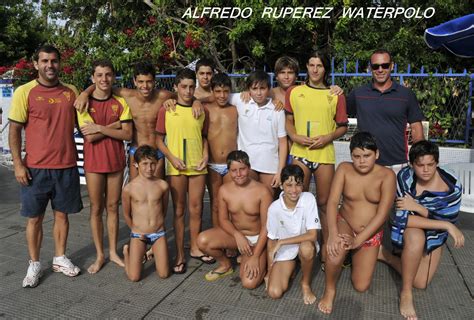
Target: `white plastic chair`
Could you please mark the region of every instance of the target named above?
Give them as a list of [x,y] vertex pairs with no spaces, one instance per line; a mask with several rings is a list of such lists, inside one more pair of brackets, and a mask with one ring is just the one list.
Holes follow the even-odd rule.
[[460,180],[463,186],[463,191],[460,210],[464,212],[474,213],[474,163],[453,163],[442,166],[452,171]]

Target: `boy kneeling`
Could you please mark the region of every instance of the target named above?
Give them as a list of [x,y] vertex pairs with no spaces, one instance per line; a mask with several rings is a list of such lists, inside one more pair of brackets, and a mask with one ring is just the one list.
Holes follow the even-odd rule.
[[275,299],[279,299],[288,288],[289,281],[296,264],[295,258],[298,256],[301,262],[302,276],[301,284],[304,304],[313,304],[317,299],[311,289],[312,270],[316,249],[317,229],[321,229],[315,197],[310,192],[303,192],[304,172],[298,165],[288,165],[281,171],[281,186],[283,190],[278,200],[274,201],[269,208],[267,222],[268,240],[267,244],[268,254],[268,276],[267,289],[269,296]]
[[158,161],[156,150],[148,145],[144,145],[137,148],[134,156],[138,170],[138,176],[125,186],[122,193],[122,203],[125,220],[131,230],[130,237],[130,245],[125,245],[123,249],[125,264],[125,270],[128,277],[131,281],[139,281],[141,276],[143,258],[146,251],[147,245],[151,245],[155,260],[156,270],[160,278],[166,278],[170,275],[168,256],[168,250],[164,227],[166,208],[163,208],[163,200],[168,197],[169,188],[167,182],[161,179],[157,178],[154,174]]
[[463,247],[465,239],[461,231],[454,225],[458,222],[462,191],[460,180],[451,173],[439,167],[439,149],[433,142],[423,140],[413,144],[409,153],[410,166],[402,169],[397,176],[397,186],[396,215],[392,221],[391,234],[392,245],[401,251],[401,258],[380,246],[379,259],[394,268],[402,276],[402,284],[400,296],[400,313],[404,318],[412,320],[417,319],[413,298],[413,287],[420,289],[425,289],[431,281],[441,261],[443,245],[450,235],[453,239],[453,244],[455,248]]
[[[386,220],[393,205],[395,197],[395,174],[389,169],[375,163],[379,155],[374,137],[369,132],[360,132],[353,136],[350,143],[350,147],[352,162],[343,162],[338,166],[332,184],[327,207],[327,218],[329,234],[327,245],[328,260],[326,261],[325,276],[325,292],[317,308],[322,312],[328,314],[332,312],[336,291],[336,286],[341,270],[341,266],[349,249],[352,250],[352,270],[351,277],[354,288],[360,292],[366,291],[370,286],[377,259],[378,252],[383,238],[383,225]],[[338,209],[341,196],[343,197],[342,206]]]

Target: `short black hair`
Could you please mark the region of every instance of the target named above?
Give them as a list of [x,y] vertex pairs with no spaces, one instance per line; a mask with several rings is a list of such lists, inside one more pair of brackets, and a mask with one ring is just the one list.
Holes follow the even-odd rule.
[[156,70],[152,63],[151,63],[147,61],[143,61],[135,64],[134,69],[133,77],[135,80],[137,76],[140,75],[152,75],[153,79],[155,79],[156,71]]
[[241,150],[234,150],[229,153],[227,157],[227,168],[230,169],[231,163],[234,161],[242,163],[247,166],[250,167],[250,163],[248,154],[245,152]]
[[352,153],[353,150],[357,148],[371,150],[375,152],[378,150],[375,137],[370,133],[368,132],[359,132],[352,136],[352,137],[350,141],[350,152]]
[[281,172],[281,183],[283,183],[291,177],[295,177],[294,178],[297,183],[303,183],[304,181],[304,172],[302,168],[297,165],[295,165],[291,164],[284,167]]
[[307,59],[307,64],[311,58],[319,58],[322,63],[325,70],[323,79],[323,83],[325,86],[329,86],[329,76],[331,72],[331,68],[330,61],[328,54],[326,52],[319,50],[315,50],[317,51],[314,51],[309,55]]
[[95,60],[92,64],[92,69],[91,74],[94,75],[96,68],[100,66],[101,67],[109,67],[115,75],[115,70],[112,63],[109,59],[97,59],[99,60]]
[[257,70],[250,73],[246,80],[246,88],[249,89],[255,84],[266,83],[269,89],[270,87],[271,89],[271,82],[270,77],[267,73],[262,70]]
[[392,61],[392,56],[390,52],[388,50],[384,49],[375,49],[377,50],[373,51],[370,57],[370,62],[372,57],[372,56],[376,54],[387,54],[389,56],[390,60],[391,63]]
[[227,87],[232,88],[232,85],[230,77],[225,73],[218,73],[214,75],[211,80],[211,89],[213,90],[216,86]]
[[188,68],[183,68],[177,72],[175,79],[174,84],[177,85],[182,81],[180,80],[189,79],[190,79],[196,82],[196,77],[195,72]]
[[143,159],[153,159],[157,161],[159,160],[157,154],[157,150],[154,148],[148,145],[143,145],[139,147],[135,151],[134,155],[134,159],[136,163],[138,163]]
[[42,45],[37,49],[33,55],[33,60],[37,62],[38,62],[39,56],[39,55],[41,52],[48,53],[55,53],[57,56],[58,60],[61,60],[61,56],[59,50],[55,47],[53,45],[47,44],[43,44],[45,45]]
[[439,150],[438,146],[434,143],[430,141],[425,140],[421,140],[413,144],[409,152],[409,162],[412,164],[420,157],[428,155],[434,156],[433,157],[436,163],[439,163]]
[[198,72],[199,68],[203,66],[207,66],[211,68],[214,73],[215,68],[215,64],[214,63],[211,59],[207,58],[203,58],[199,60],[198,60],[196,64],[195,69],[196,73]]

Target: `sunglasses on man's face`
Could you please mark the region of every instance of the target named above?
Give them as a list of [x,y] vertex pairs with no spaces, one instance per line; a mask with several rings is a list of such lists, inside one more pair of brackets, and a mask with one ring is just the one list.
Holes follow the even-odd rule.
[[371,64],[372,71],[373,70],[378,70],[381,66],[382,68],[383,69],[389,69],[391,64],[392,63],[383,63],[381,64]]

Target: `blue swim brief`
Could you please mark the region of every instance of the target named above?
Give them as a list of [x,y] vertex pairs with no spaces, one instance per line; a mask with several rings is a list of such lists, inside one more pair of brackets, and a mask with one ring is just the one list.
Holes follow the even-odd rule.
[[152,245],[159,239],[164,236],[165,236],[165,231],[163,230],[158,232],[145,234],[131,232],[130,234],[130,238],[136,238],[144,242],[148,245]]
[[77,167],[73,167],[62,169],[48,169],[28,168],[32,178],[29,182],[29,186],[21,186],[20,192],[21,204],[20,215],[31,218],[44,214],[49,201],[51,200],[51,206],[54,211],[62,212],[67,214],[80,212],[83,207],[80,190],[79,173]]
[[[131,146],[129,150],[129,154],[132,156],[134,155],[137,149],[137,147],[135,146]],[[159,160],[163,158],[164,158],[164,154],[157,148],[156,154],[158,159]]]
[[227,164],[222,164],[208,163],[209,168],[214,171],[221,175],[223,178],[228,172]]

